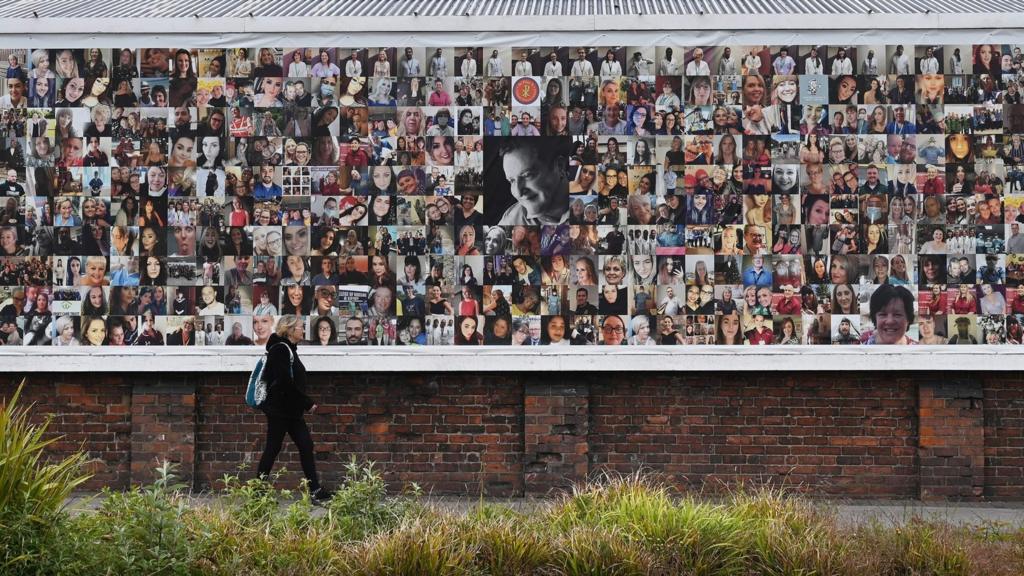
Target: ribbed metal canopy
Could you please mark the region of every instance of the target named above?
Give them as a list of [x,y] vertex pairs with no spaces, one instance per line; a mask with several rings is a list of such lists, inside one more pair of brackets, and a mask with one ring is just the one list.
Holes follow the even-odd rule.
[[138,2],[99,2],[95,0],[14,0],[0,5],[0,18],[90,18],[263,17],[289,16],[294,17],[481,16],[499,17],[520,16],[582,16],[719,14],[726,15],[761,14],[862,14],[866,12],[902,14],[928,13],[939,14],[984,14],[1021,12],[1021,0],[860,0],[853,2],[846,0],[506,0],[296,0],[292,1],[270,0],[165,0]]

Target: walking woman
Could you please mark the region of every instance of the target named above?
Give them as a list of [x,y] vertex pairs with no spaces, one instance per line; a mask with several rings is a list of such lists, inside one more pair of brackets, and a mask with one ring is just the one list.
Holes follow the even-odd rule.
[[266,444],[258,466],[258,476],[267,478],[280,451],[286,433],[292,438],[299,450],[301,466],[308,483],[308,489],[314,499],[320,501],[329,500],[333,494],[320,485],[315,463],[312,437],[303,416],[305,412],[314,413],[318,405],[305,393],[306,371],[297,353],[296,346],[304,338],[304,328],[301,316],[283,315],[278,322],[275,334],[271,335],[266,345],[268,358],[265,370],[269,382],[267,396],[261,408],[266,415],[268,424]]

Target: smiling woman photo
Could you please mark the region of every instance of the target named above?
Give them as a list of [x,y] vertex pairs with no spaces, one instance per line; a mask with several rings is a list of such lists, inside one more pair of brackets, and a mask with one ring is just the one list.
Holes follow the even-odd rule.
[[907,333],[915,318],[915,302],[913,294],[904,287],[885,284],[878,287],[871,296],[869,307],[869,315],[875,327],[865,343],[869,345],[878,344],[903,345],[912,345],[918,343],[909,337]]

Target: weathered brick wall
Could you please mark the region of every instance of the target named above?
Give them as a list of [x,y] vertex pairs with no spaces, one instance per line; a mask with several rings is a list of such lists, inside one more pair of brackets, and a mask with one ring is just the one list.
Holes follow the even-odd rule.
[[985,484],[984,497],[994,499],[1024,499],[1024,391],[1024,378],[1020,375],[986,378],[984,389],[984,464]]
[[[946,499],[1024,499],[1024,375],[996,373],[955,380],[942,373],[888,375],[848,372],[829,374],[603,375],[341,374],[312,376],[309,393],[321,403],[318,413],[307,418],[314,435],[319,469],[329,485],[338,482],[351,455],[376,462],[394,487],[414,481],[435,494],[490,495],[544,494],[605,470],[657,472],[682,487],[717,489],[726,483],[764,483],[832,496]],[[51,433],[65,436],[51,448],[55,457],[86,449],[94,477],[88,487],[122,487],[150,480],[158,458],[170,458],[198,489],[216,485],[225,473],[251,477],[266,433],[262,415],[243,405],[244,374],[202,374],[150,377],[33,374],[23,398],[36,404],[35,419],[52,418]],[[299,479],[297,453],[287,440],[278,464],[291,470],[282,481],[293,486]],[[0,399],[11,396],[20,378],[9,377],[0,384]]]
[[590,388],[585,379],[579,378],[554,384],[544,383],[544,379],[538,378],[526,386],[523,402],[524,418],[524,478],[526,492],[533,494],[541,494],[554,489],[563,489],[571,487],[571,483],[587,477],[590,469],[588,440],[589,436],[589,402]]
[[648,468],[664,473],[676,483],[690,487],[713,489],[737,482],[783,486],[806,491],[854,497],[913,497],[917,492],[915,386],[910,379],[890,379],[883,384],[870,375],[845,374],[835,378],[798,375],[788,377],[742,375],[632,378],[592,385],[590,447],[593,463],[622,473]]
[[131,407],[131,445],[130,459],[131,479],[133,483],[146,483],[154,478],[154,469],[163,459],[176,464],[176,472],[183,482],[193,482],[195,478],[196,393],[192,378],[164,378],[158,377],[135,379]]
[[[442,493],[508,495],[522,493],[521,453],[523,388],[519,380],[495,376],[382,376],[341,374],[316,376],[308,392],[320,403],[316,413],[306,418],[314,437],[318,468],[329,485],[339,480],[352,455],[377,463],[387,479],[397,483],[418,482],[427,489]],[[197,439],[198,460],[196,482],[203,487],[213,484],[225,474],[237,474],[240,466],[250,475],[261,450],[265,432],[264,416],[246,406],[241,395],[246,379],[245,375],[216,375],[205,378],[197,388],[199,412]],[[297,453],[287,440],[278,464],[293,472],[286,479],[295,482],[301,476]]]
[[[117,375],[99,375],[91,376],[52,374],[35,376],[26,381],[19,405],[24,406],[34,403],[33,420],[38,423],[51,419],[47,437],[62,437],[49,446],[50,456],[57,458],[66,457],[81,449],[87,452],[86,470],[94,475],[85,488],[113,487],[122,488],[127,486],[131,477],[130,463],[132,427],[132,379]],[[7,400],[17,389],[22,380],[22,375],[9,375],[0,381],[0,399]]]
[[919,419],[920,497],[927,500],[954,500],[977,499],[983,495],[985,478],[984,463],[983,387],[980,380],[943,377],[919,387]]

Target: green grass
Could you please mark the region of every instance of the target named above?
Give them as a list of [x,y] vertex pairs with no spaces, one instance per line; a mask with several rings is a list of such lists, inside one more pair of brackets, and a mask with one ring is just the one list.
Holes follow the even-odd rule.
[[524,512],[482,502],[466,512],[442,511],[424,504],[420,490],[412,485],[401,495],[390,495],[379,471],[371,464],[352,461],[334,499],[318,514],[305,492],[279,491],[263,481],[226,477],[214,498],[197,500],[176,481],[173,466],[162,465],[153,484],[123,492],[106,492],[98,509],[70,516],[62,508],[68,494],[85,479],[79,472],[82,456],[50,464],[43,459],[45,427],[32,425],[13,399],[0,412],[0,575],[337,575],[598,576],[631,575],[744,576],[1004,576],[1024,574],[1024,531],[993,523],[965,527],[914,519],[899,525],[843,525],[830,511],[797,496],[771,489],[740,489],[714,501],[679,492],[649,476],[604,477]]
[[12,398],[0,408],[0,574],[18,574],[39,564],[49,553],[48,549],[60,535],[56,528],[63,518],[63,507],[73,490],[89,478],[79,472],[85,456],[80,453],[59,462],[49,463],[45,457],[45,449],[60,438],[46,438],[49,421],[37,426],[30,421],[30,407],[18,407],[18,399],[24,386],[23,381]]

